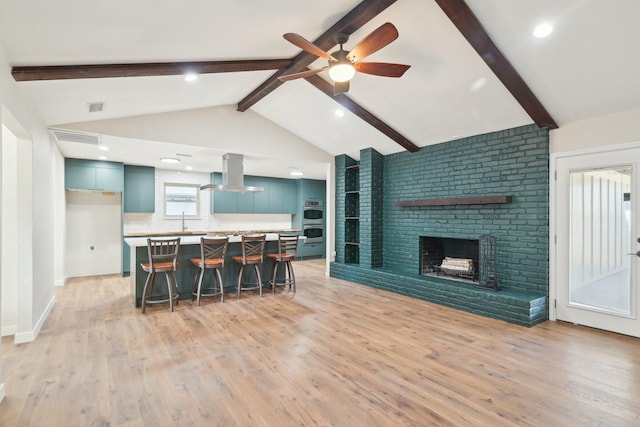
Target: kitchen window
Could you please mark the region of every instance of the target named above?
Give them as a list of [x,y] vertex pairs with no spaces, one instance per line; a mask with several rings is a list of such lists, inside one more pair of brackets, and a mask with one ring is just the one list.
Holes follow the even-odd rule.
[[165,217],[169,218],[190,217],[199,217],[200,208],[199,210],[199,184],[164,183],[164,209]]

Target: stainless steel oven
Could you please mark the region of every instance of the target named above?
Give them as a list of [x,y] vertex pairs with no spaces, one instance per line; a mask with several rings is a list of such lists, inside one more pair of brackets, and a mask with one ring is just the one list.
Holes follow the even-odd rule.
[[324,241],[324,211],[322,202],[317,200],[304,200],[303,219],[303,232],[306,239],[306,243],[320,243]]
[[323,206],[321,201],[315,200],[305,200],[304,203],[303,217],[303,221],[304,225],[322,225],[324,221],[323,218]]
[[305,238],[306,236],[305,244],[316,243],[322,243],[324,239],[323,234],[323,229],[322,225],[305,225],[303,231]]

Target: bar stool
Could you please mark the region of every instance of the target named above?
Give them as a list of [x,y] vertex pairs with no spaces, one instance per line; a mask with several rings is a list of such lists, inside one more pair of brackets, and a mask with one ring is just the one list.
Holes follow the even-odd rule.
[[[236,262],[240,264],[240,269],[238,274],[237,289],[237,297],[239,300],[240,296],[241,290],[249,290],[258,289],[261,297],[262,297],[262,283],[260,271],[260,267],[263,262],[264,247],[265,245],[266,237],[264,234],[251,236],[245,235],[242,236],[242,255],[233,256],[232,259]],[[247,283],[243,281],[243,275],[246,265],[253,265],[255,270],[257,281],[256,283]]]
[[[299,237],[298,235],[286,234],[278,234],[278,253],[268,253],[267,257],[273,261],[270,284],[272,288],[272,293],[275,293],[276,286],[284,286],[289,285],[290,290],[292,288],[294,293],[296,290],[296,285],[295,276],[291,261],[295,260]],[[277,275],[278,269],[281,263],[284,263],[286,267],[284,278],[279,281],[277,279]]]
[[[169,302],[170,312],[174,312],[174,302],[178,304],[179,295],[177,282],[174,273],[177,268],[177,260],[180,241],[180,237],[173,239],[155,239],[147,238],[147,244],[149,261],[141,264],[142,269],[148,274],[143,290],[141,304],[143,314],[146,309],[146,304],[153,304]],[[168,291],[168,295],[154,295],[154,289],[156,273],[165,273],[166,277]]]
[[[210,238],[201,237],[200,252],[200,258],[191,258],[192,264],[198,268],[194,281],[192,289],[192,300],[195,298],[199,307],[201,296],[206,297],[220,295],[221,302],[224,302],[224,287],[221,274],[221,270],[224,266],[228,243],[228,237]],[[213,282],[212,286],[202,289],[202,283],[207,269],[212,270]]]

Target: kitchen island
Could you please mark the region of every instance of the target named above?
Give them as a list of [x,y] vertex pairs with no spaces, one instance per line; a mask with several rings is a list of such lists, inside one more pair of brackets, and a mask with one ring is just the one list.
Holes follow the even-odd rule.
[[[193,283],[197,269],[189,260],[200,256],[200,235],[182,235],[178,255],[178,267],[175,274],[181,299],[190,299]],[[140,306],[142,293],[147,276],[140,264],[148,261],[147,242],[147,237],[125,237],[125,242],[131,248],[130,255],[131,272],[130,277],[130,285],[132,300],[136,307]],[[222,274],[225,292],[236,292],[237,277],[240,266],[230,258],[233,256],[242,254],[241,242],[242,236],[237,234],[229,235],[229,244]],[[265,256],[261,271],[263,283],[269,281],[272,263],[266,256],[266,253],[278,253],[278,233],[266,233]],[[158,294],[166,294],[167,290],[165,274],[157,274],[155,289]],[[245,281],[255,282],[255,274],[252,268],[246,268]],[[211,272],[207,272],[205,280],[212,280]],[[300,236],[299,244],[303,244],[304,236]],[[279,277],[284,273],[284,269],[280,268]],[[174,237],[164,235],[166,239]]]

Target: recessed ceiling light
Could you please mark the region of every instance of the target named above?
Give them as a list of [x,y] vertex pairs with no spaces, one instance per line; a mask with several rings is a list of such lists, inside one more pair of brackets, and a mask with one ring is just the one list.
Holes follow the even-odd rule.
[[109,149],[109,147],[102,145],[101,144],[98,148],[103,151],[108,151]]
[[191,166],[186,166],[185,169],[190,171],[191,170],[194,168]]
[[335,111],[335,115],[338,117],[343,117],[344,115],[344,111],[340,109],[339,109]]
[[160,160],[165,163],[172,164],[176,164],[180,162],[180,160],[179,159],[171,158],[161,158]]
[[107,157],[105,156],[99,156],[99,160],[107,160]]
[[302,176],[304,175],[302,171],[298,170],[294,170],[290,172],[290,176]]
[[198,79],[198,75],[194,74],[190,73],[192,74],[186,74],[184,78],[186,82],[192,82]]
[[539,25],[534,29],[533,33],[534,37],[539,38],[543,38],[549,36],[553,30],[553,28],[550,24],[546,23],[544,23]]

